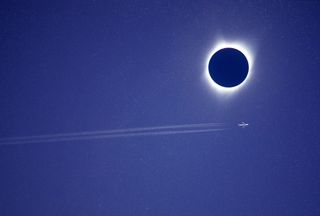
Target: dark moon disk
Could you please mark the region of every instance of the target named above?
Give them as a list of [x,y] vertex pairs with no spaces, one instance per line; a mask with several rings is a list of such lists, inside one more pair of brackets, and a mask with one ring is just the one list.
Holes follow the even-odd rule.
[[238,86],[240,84],[245,80],[248,74],[249,66],[248,61],[245,55],[240,51],[236,49],[232,48],[223,48],[214,53],[211,58],[208,65],[209,73],[213,81],[219,85],[226,88]]

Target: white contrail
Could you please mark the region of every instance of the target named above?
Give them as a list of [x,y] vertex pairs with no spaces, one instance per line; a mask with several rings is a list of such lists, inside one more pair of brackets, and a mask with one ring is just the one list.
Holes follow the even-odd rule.
[[223,126],[225,124],[221,123],[200,123],[196,124],[192,124],[170,125],[163,126],[145,127],[141,127],[122,129],[105,130],[97,131],[89,131],[79,132],[69,133],[47,134],[43,135],[27,136],[16,137],[0,138],[0,142],[13,141],[23,140],[27,140],[32,139],[30,140],[39,139],[47,139],[65,137],[83,136],[94,135],[101,135],[106,134],[121,133],[138,132],[147,131],[162,130],[173,129],[192,128],[213,127]]
[[181,130],[157,131],[135,132],[128,133],[106,134],[97,135],[83,136],[65,137],[45,139],[23,140],[9,140],[5,142],[0,143],[0,145],[10,145],[19,144],[38,143],[59,142],[66,141],[85,140],[100,139],[104,139],[120,137],[126,137],[145,136],[166,135],[180,134],[201,133],[208,132],[221,131],[225,129],[223,128],[210,128],[208,129],[193,129]]

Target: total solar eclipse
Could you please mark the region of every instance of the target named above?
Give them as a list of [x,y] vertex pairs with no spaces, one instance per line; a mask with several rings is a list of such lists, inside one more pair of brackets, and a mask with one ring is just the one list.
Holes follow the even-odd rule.
[[235,87],[239,85],[244,82],[248,75],[249,69],[249,65],[248,61],[246,57],[242,52],[237,49],[233,48],[222,48],[214,53],[211,57],[208,66],[209,74],[212,80],[217,84],[222,87],[229,88]]

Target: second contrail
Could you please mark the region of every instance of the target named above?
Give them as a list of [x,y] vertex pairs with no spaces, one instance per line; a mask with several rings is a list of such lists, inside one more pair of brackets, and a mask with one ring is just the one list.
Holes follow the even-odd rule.
[[12,137],[4,138],[0,139],[0,145],[24,144],[31,143],[39,143],[56,142],[78,140],[103,139],[121,137],[147,136],[158,135],[183,134],[194,133],[198,133],[218,131],[224,130],[224,123],[200,123],[198,124],[192,124],[172,125],[162,126],[148,127],[144,127],[121,129],[98,131],[89,131],[74,133],[66,133],[52,134],[32,136],[16,137]]
[[38,143],[59,142],[66,141],[87,140],[100,139],[104,139],[121,137],[125,137],[146,136],[165,135],[184,134],[199,133],[212,132],[226,130],[223,128],[211,128],[207,129],[180,130],[166,131],[151,131],[143,132],[127,133],[109,134],[105,134],[89,136],[85,136],[65,137],[46,139],[22,140],[13,140],[5,142],[1,142],[0,145],[10,145],[19,144]]

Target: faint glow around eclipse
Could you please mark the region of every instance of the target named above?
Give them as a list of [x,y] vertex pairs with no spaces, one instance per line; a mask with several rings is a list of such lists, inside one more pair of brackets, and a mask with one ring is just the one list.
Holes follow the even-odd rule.
[[[232,93],[237,91],[241,88],[247,84],[250,79],[252,72],[253,60],[253,56],[251,53],[244,44],[236,42],[234,43],[222,42],[218,42],[210,52],[208,53],[205,64],[205,78],[209,86],[220,93]],[[247,59],[249,67],[248,74],[245,80],[240,84],[236,86],[232,87],[224,87],[217,84],[210,76],[209,70],[208,68],[209,62],[214,53],[223,48],[232,48],[236,49],[240,51],[244,54]]]

